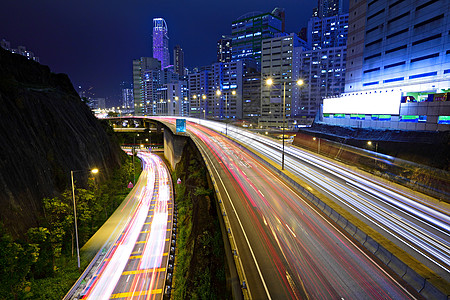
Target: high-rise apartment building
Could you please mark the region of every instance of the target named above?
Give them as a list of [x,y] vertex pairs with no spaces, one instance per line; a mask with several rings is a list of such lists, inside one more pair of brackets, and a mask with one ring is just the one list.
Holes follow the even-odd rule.
[[259,69],[261,59],[261,49],[262,41],[265,39],[274,37],[276,34],[282,32],[282,26],[283,22],[278,11],[276,11],[279,16],[272,13],[251,12],[240,17],[232,23],[232,61],[244,59],[254,59],[256,62]]
[[348,14],[342,14],[323,18],[311,18],[308,23],[308,27],[307,38],[309,48],[313,50],[317,49],[321,49],[335,47],[339,47],[346,46],[347,42],[348,30]]
[[169,45],[168,28],[166,23],[163,18],[153,18],[153,58],[158,59],[161,63],[161,68],[167,67],[170,63]]
[[242,99],[243,111],[243,120],[247,121],[251,123],[258,123],[258,119],[260,118],[261,104],[261,73],[254,71],[247,71],[243,77],[243,95]]
[[179,75],[180,76],[184,76],[184,53],[180,45],[176,45],[174,48],[173,53],[174,51],[174,73]]
[[159,115],[182,116],[189,116],[189,105],[188,96],[187,81],[178,81],[176,82],[163,84],[158,89],[158,95],[160,99],[156,103],[156,114]]
[[195,117],[202,117],[220,119],[234,119],[232,118],[242,119],[243,110],[242,109],[242,81],[246,66],[245,61],[235,61],[227,63],[215,63],[189,75],[189,98],[191,111],[191,115]]
[[217,62],[230,62],[231,60],[232,46],[232,37],[223,36],[222,37],[217,43]]
[[396,1],[380,0],[376,1],[350,0],[349,33],[347,51],[348,52],[345,93],[341,98],[324,99],[323,120],[328,123],[342,125],[413,130],[450,130],[450,60],[450,45],[448,21],[450,17],[450,6],[447,0],[412,0]]
[[[259,126],[272,127],[279,127],[283,126],[283,117],[285,116],[287,121],[286,125],[294,123],[293,116],[293,110],[297,110],[299,98],[299,87],[295,84],[300,78],[300,69],[299,60],[293,58],[299,57],[299,53],[302,49],[302,45],[305,46],[295,33],[287,35],[280,34],[280,36],[262,41],[261,80],[261,116],[259,120]],[[273,85],[269,86],[265,83],[268,78],[273,80]]]
[[340,47],[336,47],[312,50],[308,50],[300,52],[300,78],[304,80],[304,85],[300,91],[300,100],[295,112],[293,110],[293,115],[298,116],[298,120],[299,124],[311,124],[320,108],[323,98],[337,96],[344,92],[345,85],[346,45]]
[[321,18],[325,18],[339,15],[343,13],[343,0],[318,0],[318,4],[317,8],[314,9],[313,13],[313,17]]
[[39,62],[39,57],[36,57],[32,51],[27,50],[25,46],[19,46],[15,49],[11,48],[10,42],[4,39],[3,38],[0,42],[0,47],[13,53],[21,55],[26,57],[31,60],[33,60],[37,62]]

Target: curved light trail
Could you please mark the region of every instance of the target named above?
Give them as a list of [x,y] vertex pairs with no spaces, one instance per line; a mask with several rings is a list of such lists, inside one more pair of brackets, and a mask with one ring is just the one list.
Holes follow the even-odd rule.
[[[433,270],[438,275],[450,283],[450,216],[446,208],[424,200],[416,194],[389,187],[382,182],[352,171],[330,160],[292,146],[286,146],[285,168],[306,182],[313,188],[322,192],[341,205],[347,208],[347,210],[381,232],[401,248]],[[281,159],[281,142],[231,126],[228,126],[227,132],[229,136],[256,152],[274,161],[279,163]],[[194,122],[223,133],[226,125],[216,122],[201,120]]]
[[112,298],[131,299],[161,299],[165,276],[165,258],[169,247],[168,238],[171,229],[170,208],[173,200],[169,174],[162,161],[157,155],[140,151],[138,155],[142,162],[143,166],[142,176],[146,177],[146,184],[142,185],[136,192],[140,199],[129,219],[123,231],[108,252],[84,290],[81,294],[83,299],[108,299]]

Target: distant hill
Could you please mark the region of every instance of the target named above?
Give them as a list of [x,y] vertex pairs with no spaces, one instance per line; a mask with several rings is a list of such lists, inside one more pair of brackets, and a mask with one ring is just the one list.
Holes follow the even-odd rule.
[[[107,132],[107,126],[103,126],[93,115],[87,106],[81,101],[67,75],[52,73],[49,68],[26,58],[0,48],[0,220],[14,236],[20,236],[30,227],[39,225],[39,217],[42,213],[41,200],[45,197],[53,197],[70,185],[70,170],[88,170],[94,167],[100,168],[103,176],[108,177],[111,169],[120,165],[122,153],[117,143],[113,141],[111,132]],[[77,175],[77,181],[81,181],[81,173]]]

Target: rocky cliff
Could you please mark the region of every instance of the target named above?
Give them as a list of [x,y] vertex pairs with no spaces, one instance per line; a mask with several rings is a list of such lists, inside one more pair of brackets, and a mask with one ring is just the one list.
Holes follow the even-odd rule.
[[[103,177],[108,177],[112,169],[120,164],[122,154],[118,145],[113,141],[111,133],[107,134],[107,127],[102,125],[93,115],[85,104],[80,100],[67,75],[52,73],[48,67],[7,51],[0,47],[0,220],[13,235],[20,236],[30,227],[39,225],[42,208],[41,202],[44,197],[53,197],[70,185],[70,170],[88,170],[95,167],[100,168]],[[78,172],[76,178],[80,183],[88,172]]]

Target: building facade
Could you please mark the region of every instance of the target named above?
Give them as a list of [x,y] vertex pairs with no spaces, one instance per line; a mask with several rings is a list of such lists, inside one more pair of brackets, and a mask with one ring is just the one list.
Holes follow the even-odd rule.
[[449,36],[450,2],[443,0],[435,0],[429,1],[421,0],[389,1],[385,0],[371,1],[360,1],[350,0],[349,38],[345,94],[340,98],[325,99],[323,109],[323,121],[327,123],[352,126],[414,130],[449,130],[450,110],[449,100],[450,84],[450,40]]
[[185,75],[184,71],[184,53],[180,45],[176,45],[174,48],[173,53],[174,51],[174,73],[180,75],[178,76],[183,76]]
[[10,42],[4,39],[3,38],[0,42],[0,47],[13,53],[21,55],[26,57],[31,60],[33,60],[37,62],[39,62],[39,57],[35,56],[34,53],[28,50],[27,50],[25,46],[19,46],[15,49],[11,48],[11,46]]
[[313,13],[313,17],[321,18],[325,18],[339,15],[343,13],[343,0],[318,0],[318,4],[317,8],[314,9]]
[[232,61],[244,59],[254,59],[259,67],[261,60],[261,51],[262,41],[265,39],[274,37],[278,33],[282,32],[282,26],[283,22],[281,18],[271,13],[252,12],[242,16],[232,23]]
[[168,30],[167,24],[163,18],[154,18],[153,21],[153,58],[158,59],[161,63],[161,68],[164,68],[170,65],[169,43]]
[[348,22],[349,14],[341,14],[339,15],[323,18],[311,18],[308,23],[308,37],[307,39],[309,48],[312,50],[328,48],[335,47],[341,47],[347,45],[348,30]]
[[232,51],[232,37],[223,36],[222,37],[217,43],[217,62],[229,62],[231,61]]
[[202,118],[225,119],[242,119],[243,111],[242,101],[243,75],[247,66],[244,61],[236,61],[227,63],[215,63],[189,75],[189,97],[191,112],[191,116]]
[[298,123],[302,125],[311,124],[320,108],[321,103],[324,98],[337,96],[344,92],[345,86],[345,78],[346,56],[347,49],[344,45],[343,47],[337,47],[313,50],[300,51],[300,76],[304,81],[304,85],[300,91],[300,98],[297,106],[293,108],[293,115],[297,117]]
[[158,99],[157,90],[161,82],[161,62],[155,58],[147,57],[140,57],[142,58],[133,60],[133,94],[135,115],[141,116],[144,115],[150,115],[155,114],[153,102]]
[[[278,37],[267,39],[262,42],[261,79],[261,107],[260,111],[261,115],[259,119],[258,125],[266,127],[279,127],[283,126],[284,116],[286,119],[286,125],[289,127],[293,122],[292,108],[297,108],[299,99],[299,87],[295,84],[300,78],[300,69],[299,60],[294,58],[299,57],[299,53],[304,45],[294,32],[288,35],[281,35]],[[269,87],[266,83],[269,78],[273,80],[273,85]]]

